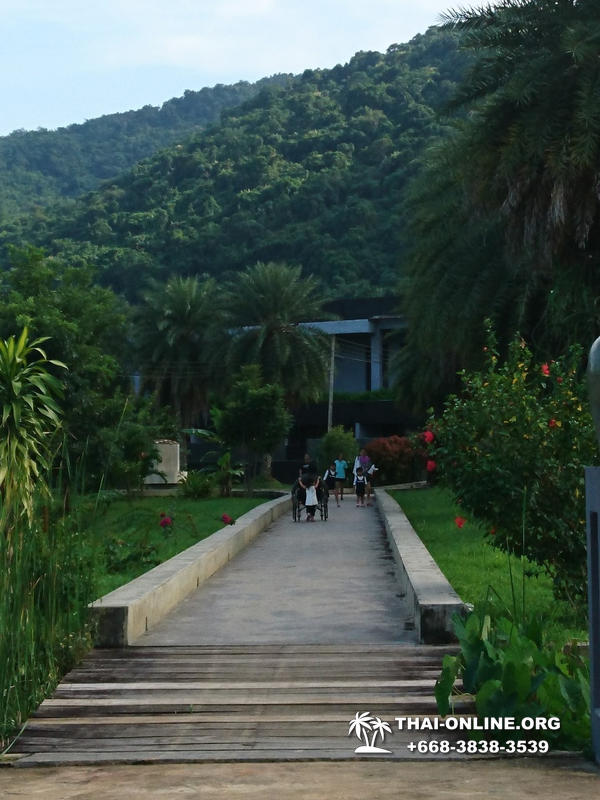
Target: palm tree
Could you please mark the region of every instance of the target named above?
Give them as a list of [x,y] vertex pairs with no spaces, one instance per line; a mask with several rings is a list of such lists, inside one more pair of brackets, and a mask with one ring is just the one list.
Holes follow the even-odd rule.
[[40,346],[48,337],[40,338],[28,343],[28,331],[25,327],[17,341],[14,336],[0,342],[0,407],[2,411],[0,442],[0,494],[3,512],[11,515],[24,510],[31,519],[33,511],[33,497],[36,488],[46,489],[46,483],[40,471],[50,467],[50,445],[53,436],[61,425],[60,410],[55,398],[62,396],[62,386],[59,380],[46,370],[46,364],[67,369],[64,364],[56,360],[49,360]]
[[216,282],[212,279],[200,280],[196,277],[177,277],[169,278],[166,284],[153,283],[143,297],[143,305],[137,310],[138,332],[138,350],[142,361],[141,370],[143,383],[156,391],[159,402],[171,404],[181,425],[188,428],[206,422],[209,392],[219,384],[218,354],[220,347],[224,347],[224,332],[220,325],[220,296]]
[[407,219],[406,240],[407,256],[400,290],[402,311],[407,323],[407,332],[402,334],[401,346],[392,358],[391,369],[398,377],[398,390],[405,408],[421,409],[433,405],[460,386],[456,373],[463,368],[476,368],[480,365],[485,338],[484,318],[490,318],[501,340],[510,340],[517,329],[527,334],[531,329],[531,306],[538,309],[543,283],[540,274],[529,270],[530,261],[524,256],[505,257],[504,226],[500,213],[485,213],[474,209],[466,200],[464,189],[466,167],[462,152],[454,141],[445,141],[429,148],[423,156],[420,176],[413,181],[405,206]]
[[425,155],[423,169],[406,209],[410,222],[408,245],[413,250],[405,266],[403,290],[409,337],[397,362],[402,398],[422,408],[437,401],[453,386],[457,369],[478,367],[483,344],[484,318],[492,318],[501,342],[509,342],[518,330],[546,357],[589,337],[589,330],[600,325],[600,273],[597,267],[600,254],[600,67],[598,59],[600,12],[597,0],[501,0],[485,7],[446,12],[444,25],[459,32],[461,45],[479,55],[449,109],[460,112],[451,135]]
[[258,263],[238,275],[227,287],[226,315],[227,323],[232,335],[230,361],[234,372],[243,364],[255,363],[259,365],[265,382],[278,384],[283,387],[288,405],[317,399],[325,387],[328,358],[327,337],[316,329],[301,325],[302,321],[316,320],[322,317],[322,295],[315,278],[302,276],[301,268],[273,262]]
[[569,258],[600,245],[598,182],[600,178],[600,67],[597,59],[600,37],[600,11],[597,0],[503,0],[487,7],[450,11],[444,15],[445,27],[461,32],[461,45],[480,54],[452,105],[469,110],[469,120],[460,133],[466,162],[469,168],[468,184],[475,204],[503,211],[512,244],[536,249],[538,269],[556,259]]

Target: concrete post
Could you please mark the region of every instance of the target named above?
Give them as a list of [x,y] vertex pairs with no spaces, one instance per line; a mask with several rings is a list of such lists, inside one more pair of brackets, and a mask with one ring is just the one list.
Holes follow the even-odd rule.
[[[600,765],[600,535],[599,530],[600,508],[600,467],[585,467],[586,485],[587,554],[590,649],[590,671],[592,742],[595,760]],[[600,445],[600,336],[593,343],[588,356],[587,379],[590,405],[599,445]]]
[[383,339],[381,330],[378,325],[371,333],[371,365],[371,391],[375,391],[379,389],[383,388]]
[[600,467],[585,467],[586,483],[587,552],[588,584],[589,622],[590,665],[591,699],[592,743],[596,763],[600,764],[600,522]]
[[330,365],[329,374],[329,386],[328,409],[328,415],[327,430],[328,432],[332,429],[333,415],[333,397],[334,387],[335,365],[335,356],[336,336],[334,333],[331,337]]

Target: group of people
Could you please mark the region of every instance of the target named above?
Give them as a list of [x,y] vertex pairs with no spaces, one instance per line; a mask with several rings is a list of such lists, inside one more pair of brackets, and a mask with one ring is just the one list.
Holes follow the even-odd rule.
[[[338,508],[344,497],[344,490],[347,486],[349,465],[340,452],[337,459],[332,462],[321,479],[318,474],[317,466],[311,459],[309,454],[305,454],[303,462],[299,469],[299,475],[297,483],[297,489],[300,501],[305,505],[307,514],[307,522],[313,522],[318,504],[322,501],[323,485],[327,487],[328,492],[333,492]],[[356,498],[356,506],[359,508],[371,505],[375,474],[378,470],[363,447],[354,461],[352,470],[354,491]]]

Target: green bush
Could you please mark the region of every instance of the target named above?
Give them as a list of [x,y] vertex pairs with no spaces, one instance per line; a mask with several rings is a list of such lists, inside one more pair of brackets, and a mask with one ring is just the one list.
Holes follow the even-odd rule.
[[159,474],[164,478],[159,461],[160,455],[155,442],[166,435],[173,436],[172,424],[165,410],[157,413],[149,398],[137,398],[125,397],[119,392],[104,403],[101,412],[95,419],[95,424],[84,451],[81,455],[82,477],[84,488],[94,491],[100,487],[122,489],[130,493],[141,491],[145,477],[151,474]]
[[544,640],[541,621],[518,624],[507,614],[486,603],[463,619],[456,614],[454,618],[454,629],[460,643],[460,653],[456,656],[445,655],[440,679],[436,682],[435,693],[439,712],[444,716],[452,712],[452,693],[458,678],[462,681],[461,697],[466,694],[474,696],[478,718],[513,717],[518,720],[528,717],[552,717],[560,720],[559,730],[528,731],[527,737],[515,735],[515,731],[493,731],[493,739],[537,738],[548,740],[553,748],[578,749],[589,747],[591,733],[589,665],[575,644],[559,647]]
[[327,469],[338,457],[341,452],[349,467],[348,471],[350,474],[358,449],[358,444],[354,436],[351,432],[347,431],[340,425],[331,428],[321,439],[316,457],[321,472]]
[[500,548],[523,554],[544,568],[553,578],[556,596],[567,597],[574,605],[584,604],[587,592],[584,478],[584,466],[597,462],[597,446],[580,370],[582,351],[576,346],[564,358],[544,364],[535,363],[531,353],[522,340],[518,339],[511,345],[506,362],[500,367],[493,337],[490,333],[486,354],[487,365],[480,373],[462,373],[463,390],[461,396],[451,396],[447,401],[442,415],[429,421],[435,440],[429,444],[428,466],[435,469],[439,479],[450,488],[461,507],[487,525],[491,541]]
[[188,472],[186,479],[181,481],[178,490],[178,496],[190,499],[198,499],[210,497],[215,487],[215,480],[214,475],[207,474],[192,470]]

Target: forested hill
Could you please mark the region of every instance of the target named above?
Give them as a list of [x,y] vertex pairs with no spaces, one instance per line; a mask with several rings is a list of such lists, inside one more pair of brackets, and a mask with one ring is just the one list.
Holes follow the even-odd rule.
[[198,91],[186,91],[182,97],[171,99],[160,107],[146,106],[139,110],[111,114],[56,130],[18,131],[0,138],[0,212],[4,216],[49,202],[57,196],[74,197],[97,188],[102,181],[112,178],[130,168],[139,161],[217,120],[223,109],[241,104],[254,96],[267,85],[286,85],[293,76],[277,75],[251,84],[244,81],[231,85],[218,85]]
[[451,94],[465,67],[465,58],[452,35],[434,28],[405,45],[394,45],[384,54],[360,51],[348,64],[327,70],[309,70],[286,87],[270,86],[242,106],[224,111],[219,123],[185,141],[167,148],[68,208],[43,213],[6,225],[3,241],[29,241],[64,257],[83,256],[97,265],[100,279],[133,300],[148,277],[165,278],[174,273],[222,275],[260,261],[278,260],[301,265],[306,273],[319,275],[331,296],[373,295],[397,284],[402,254],[402,206],[407,182],[416,169],[415,160],[429,141],[443,131],[435,111]]

